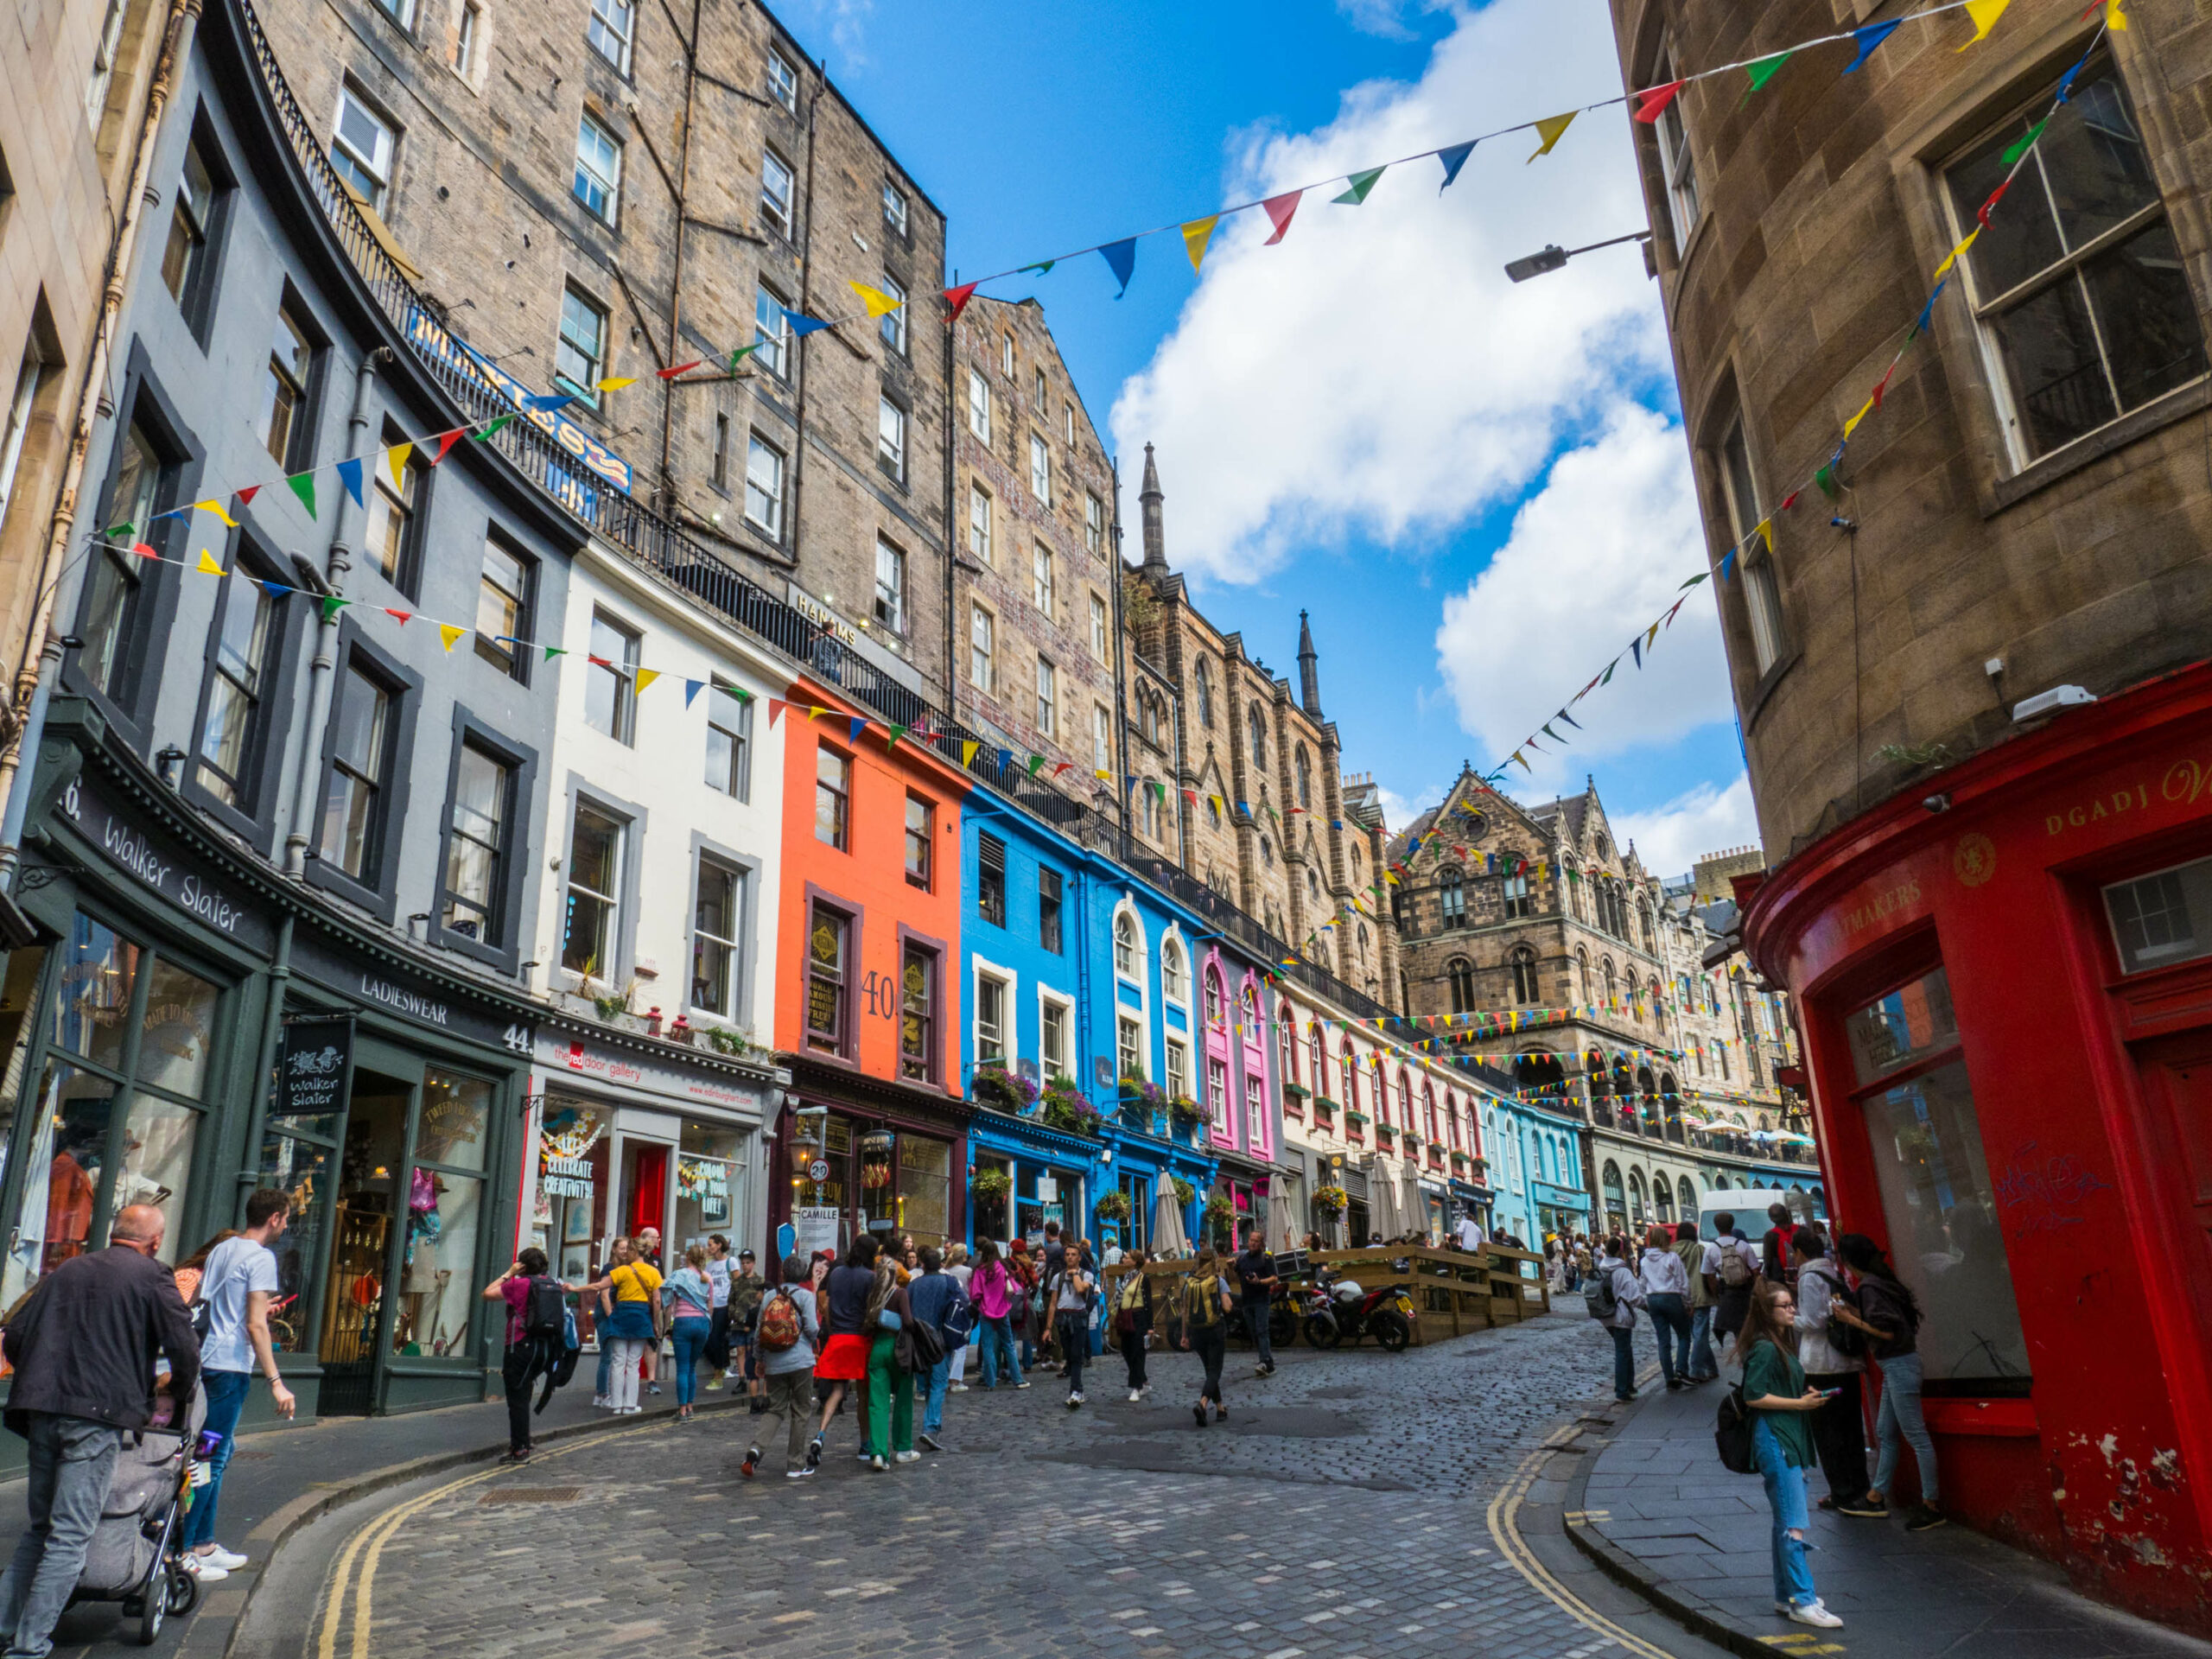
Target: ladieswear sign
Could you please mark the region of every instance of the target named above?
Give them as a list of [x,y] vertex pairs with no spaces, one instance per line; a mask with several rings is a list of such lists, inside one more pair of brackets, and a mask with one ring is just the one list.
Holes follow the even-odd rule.
[[[456,339],[419,308],[410,312],[407,331],[410,342],[461,373],[478,379],[514,406],[522,419],[531,423],[571,455],[587,471],[626,493],[632,489],[632,475],[629,464],[559,411],[532,408],[525,401],[539,395]],[[564,488],[561,480],[550,480],[556,491],[582,516],[590,518],[588,489],[578,483]]]

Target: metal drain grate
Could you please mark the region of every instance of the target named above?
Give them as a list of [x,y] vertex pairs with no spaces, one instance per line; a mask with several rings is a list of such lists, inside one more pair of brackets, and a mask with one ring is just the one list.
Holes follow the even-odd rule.
[[530,1487],[510,1486],[492,1488],[481,1496],[480,1503],[483,1504],[510,1503],[552,1503],[573,1502],[582,1496],[582,1488],[575,1486],[557,1487]]

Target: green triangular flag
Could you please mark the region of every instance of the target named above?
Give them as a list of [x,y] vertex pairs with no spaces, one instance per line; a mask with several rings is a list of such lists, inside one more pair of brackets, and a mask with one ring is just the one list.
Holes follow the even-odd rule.
[[1831,500],[1840,499],[1840,491],[1834,479],[1834,465],[1831,463],[1819,469],[1815,475],[1815,483]]
[[2002,164],[2009,168],[2015,163],[2037,143],[2050,118],[2047,117],[2002,151],[1999,158]]
[[1618,657],[1612,662],[1609,664],[1599,683],[1601,686],[1609,683],[1614,671],[1618,665]]
[[1795,54],[1794,50],[1779,53],[1755,61],[1745,67],[1750,83],[1745,95],[1746,100],[1752,94],[1763,90],[1778,71]]
[[1040,754],[1033,753],[1028,759],[1027,766],[1028,774],[1033,779],[1038,770],[1044,763],[1046,757]]
[[893,724],[889,728],[887,747],[887,750],[895,747],[896,744],[909,728],[906,725]]
[[1383,167],[1351,175],[1347,190],[1332,199],[1332,202],[1356,206],[1363,203],[1385,170]]
[[486,425],[471,433],[472,439],[480,442],[486,441],[494,435],[505,425],[516,417],[514,413],[511,412],[496,417]]
[[753,344],[740,348],[730,354],[728,360],[728,367],[733,372],[736,370],[741,359],[750,353],[760,350],[766,342],[757,341]]
[[333,620],[345,606],[354,601],[335,594],[323,596],[321,601],[321,619],[326,624]]
[[1040,275],[1048,274],[1058,262],[1055,258],[1020,268],[1017,274],[1025,274],[1032,272]]
[[543,646],[544,655],[544,660],[549,661],[559,655],[568,654],[566,648],[551,645]]
[[741,705],[748,705],[754,701],[753,694],[734,685],[721,685],[716,688],[730,696]]
[[316,517],[317,512],[313,475],[310,472],[288,478],[286,482],[301,501],[311,518]]
[[133,523],[125,522],[110,527],[101,533],[106,538],[127,537],[136,534],[137,526]]

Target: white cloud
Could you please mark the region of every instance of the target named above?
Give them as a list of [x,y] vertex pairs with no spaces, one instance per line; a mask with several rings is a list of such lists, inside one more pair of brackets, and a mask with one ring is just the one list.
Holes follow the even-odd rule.
[[[1271,226],[1257,210],[1224,222],[1209,252],[1203,280],[1147,367],[1123,385],[1110,423],[1123,454],[1155,442],[1169,505],[1169,559],[1180,569],[1231,581],[1255,581],[1300,541],[1336,542],[1354,532],[1389,543],[1417,543],[1519,493],[1562,442],[1598,424],[1630,385],[1663,377],[1668,365],[1656,295],[1633,246],[1609,249],[1521,286],[1508,283],[1502,265],[1551,241],[1570,247],[1643,226],[1645,216],[1624,111],[1583,115],[1549,157],[1529,165],[1535,138],[1522,131],[1482,144],[1447,194],[1434,158],[1390,168],[1362,207],[1332,205],[1333,187],[1307,193],[1281,245],[1262,245]],[[1370,82],[1345,93],[1338,120],[1317,131],[1249,140],[1230,169],[1232,199],[1273,194],[1311,180],[1580,104],[1620,83],[1611,27],[1600,0],[1497,0],[1460,16],[1417,83]],[[1139,273],[1181,257],[1172,236],[1143,243]]]
[[1377,782],[1378,801],[1384,813],[1384,822],[1389,832],[1394,835],[1402,831],[1421,812],[1442,801],[1446,791],[1444,785],[1431,784],[1421,785],[1409,797]]
[[[1527,752],[1533,776],[1514,772],[1513,782],[1535,792],[1579,783],[1588,760],[1670,740],[1730,713],[1729,694],[1711,583],[1677,592],[1707,562],[1680,427],[1653,411],[1623,403],[1595,440],[1560,455],[1541,486],[1518,510],[1507,541],[1470,586],[1446,600],[1436,639],[1440,671],[1457,703],[1461,727],[1479,740],[1492,763],[1508,755],[1548,720],[1567,741]],[[1580,731],[1553,718],[1618,652],[1612,678],[1570,710]],[[1684,604],[1638,663],[1630,646],[1680,598]]]
[[1747,777],[1741,773],[1723,788],[1706,783],[1650,811],[1608,815],[1616,837],[1624,843],[1632,841],[1645,868],[1666,878],[1688,873],[1699,856],[1738,846],[1759,844],[1760,837]]

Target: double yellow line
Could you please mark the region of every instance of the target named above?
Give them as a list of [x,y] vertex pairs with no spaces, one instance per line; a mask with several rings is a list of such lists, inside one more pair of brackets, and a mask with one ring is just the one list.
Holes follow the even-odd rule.
[[[316,1649],[318,1659],[337,1659],[349,1582],[353,1601],[349,1659],[369,1659],[375,1578],[385,1545],[410,1519],[454,1493],[513,1471],[516,1466],[504,1463],[441,1485],[381,1515],[355,1533],[340,1554],[330,1579]],[[533,1458],[526,1467],[639,1433],[665,1432],[673,1419],[612,1433],[594,1434]],[[360,1568],[357,1581],[353,1578],[357,1560]]]

